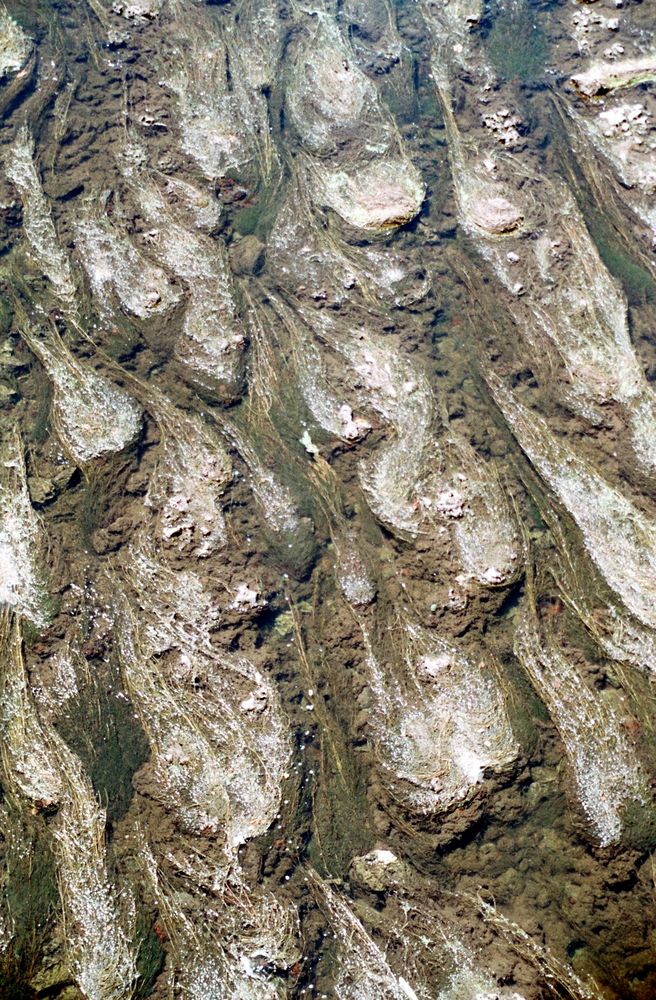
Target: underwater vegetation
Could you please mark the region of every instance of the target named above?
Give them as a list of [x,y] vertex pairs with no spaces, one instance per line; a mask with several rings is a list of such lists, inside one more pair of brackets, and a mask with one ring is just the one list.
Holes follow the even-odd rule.
[[656,214],[656,28],[647,3],[626,0],[60,0],[52,4],[5,0],[0,18],[0,997],[120,1000],[651,1000],[656,994],[654,934],[656,599]]

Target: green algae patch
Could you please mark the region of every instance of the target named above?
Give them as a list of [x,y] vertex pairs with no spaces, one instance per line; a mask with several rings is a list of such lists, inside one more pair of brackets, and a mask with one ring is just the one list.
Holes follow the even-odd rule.
[[[279,613],[275,618],[271,626],[270,634],[272,638],[281,639],[293,634],[295,622],[295,613],[291,610],[287,610]],[[311,603],[305,600],[302,600],[295,606],[297,614],[312,614],[313,609]]]
[[623,840],[627,847],[637,850],[642,853],[653,852],[656,848],[656,810],[652,804],[648,807],[635,802],[628,802],[625,807],[623,815],[624,833]]
[[523,82],[529,82],[542,77],[545,71],[549,50],[545,34],[538,20],[538,13],[534,5],[526,2],[518,3],[502,3],[494,2],[488,6],[486,21],[490,26],[485,36],[485,49],[490,60],[497,72],[505,79],[516,78]]
[[372,837],[367,820],[366,780],[358,768],[349,757],[350,752],[342,742],[337,727],[332,727],[332,739],[327,739],[321,762],[321,780],[313,797],[312,812],[314,823],[314,832],[308,848],[311,861],[318,871],[339,878],[345,877],[353,857],[371,848]]
[[254,204],[243,208],[235,214],[234,221],[235,229],[243,236],[258,234],[262,228],[262,207],[258,204]]
[[569,146],[569,136],[560,123],[556,121],[555,135],[560,155],[566,161],[568,176],[575,199],[601,260],[611,274],[621,283],[630,306],[636,307],[656,302],[656,283],[650,273],[626,249],[617,227],[624,224],[623,217],[618,218],[616,210],[611,214],[615,221],[615,226],[604,216],[605,205],[599,189],[595,189],[591,185],[585,158],[579,159],[574,157]]
[[253,204],[246,205],[234,213],[233,221],[235,230],[243,236],[254,235],[265,242],[277,217],[280,204],[279,193],[277,189],[263,191],[256,196]]
[[97,680],[93,691],[85,690],[71,703],[71,718],[75,720],[70,730],[62,730],[62,734],[88,770],[93,787],[107,811],[108,818],[115,822],[126,813],[133,795],[132,776],[148,758],[148,745],[143,731],[134,718],[133,705],[115,685],[111,684],[107,692]]
[[623,248],[620,241],[614,233],[612,228],[605,222],[600,214],[593,210],[586,211],[582,205],[588,228],[603,262],[614,277],[621,282],[631,306],[639,306],[656,302],[656,283],[648,271],[634,260]]
[[0,295],[0,336],[6,335],[11,331],[14,318],[14,312],[8,300],[4,295]]
[[134,996],[136,1000],[141,1000],[151,994],[156,980],[164,965],[165,953],[158,937],[143,915],[138,915],[136,929],[139,942],[136,959],[137,985]]
[[85,480],[81,493],[78,514],[78,522],[82,540],[85,545],[92,545],[92,535],[101,526],[108,507],[108,499],[101,485],[93,477]]
[[539,730],[535,724],[549,723],[550,718],[546,706],[532,688],[515,657],[506,657],[502,662],[503,679],[502,686],[509,698],[514,732],[523,750],[530,757],[539,752]]
[[44,371],[39,371],[36,375],[36,385],[38,393],[38,400],[32,421],[28,429],[28,437],[36,444],[43,444],[51,433],[51,419],[52,391]]
[[[14,930],[11,944],[0,960],[0,996],[5,1000],[26,1000],[36,995],[28,985],[40,960],[43,943],[51,932],[51,919],[60,907],[54,860],[44,838],[34,824],[23,823],[8,810],[12,828],[10,838],[19,835],[21,843],[20,851],[10,850],[6,860],[8,878],[5,885],[6,908],[11,916]],[[23,827],[18,835],[18,826]]]

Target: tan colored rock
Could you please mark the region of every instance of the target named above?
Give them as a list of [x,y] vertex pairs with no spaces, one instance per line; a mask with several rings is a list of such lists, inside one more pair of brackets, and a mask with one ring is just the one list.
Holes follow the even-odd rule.
[[264,245],[253,235],[246,235],[231,249],[230,261],[233,272],[237,275],[256,274],[261,270],[264,260]]
[[484,198],[472,203],[471,210],[471,219],[476,225],[490,233],[499,235],[510,232],[518,228],[523,221],[522,212],[506,198],[499,196]]
[[24,69],[33,49],[33,43],[23,31],[20,26],[8,13],[4,7],[0,9],[0,81],[5,82],[13,77]]
[[656,80],[656,54],[650,54],[634,59],[629,59],[622,62],[606,63],[595,63],[584,72],[571,77],[571,82],[581,94],[587,97],[594,97],[622,87],[635,86],[640,83]]
[[370,231],[382,231],[395,228],[412,220],[419,212],[425,196],[425,188],[419,174],[409,161],[399,159],[386,161],[376,160],[353,173],[342,170],[322,171],[321,193],[326,204],[340,215],[343,220],[356,228]]
[[134,0],[130,3],[117,2],[112,5],[112,11],[128,20],[153,20],[157,18],[160,12],[161,6],[160,0]]
[[30,476],[27,481],[28,489],[32,502],[39,506],[48,502],[54,498],[57,494],[57,490],[55,485],[52,480],[38,476]]

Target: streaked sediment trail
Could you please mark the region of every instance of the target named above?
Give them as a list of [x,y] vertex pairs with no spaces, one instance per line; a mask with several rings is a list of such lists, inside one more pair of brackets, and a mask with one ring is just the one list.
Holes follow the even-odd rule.
[[226,0],[58,0],[57,4],[9,0],[0,7],[0,587],[1,614],[0,990],[78,1000],[304,1000],[308,997],[405,1000],[645,1000],[656,991],[652,927],[656,729],[653,721],[656,416],[654,318],[654,30],[643,3],[450,0]]

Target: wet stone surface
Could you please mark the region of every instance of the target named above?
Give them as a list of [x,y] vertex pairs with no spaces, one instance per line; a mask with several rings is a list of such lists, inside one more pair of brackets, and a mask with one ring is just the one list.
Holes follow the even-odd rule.
[[7,1],[0,18],[0,997],[72,1000],[381,1000],[651,1000],[656,994],[654,915],[656,827],[655,608],[656,434],[656,114],[653,13],[647,0],[323,0],[310,6],[291,0]]

